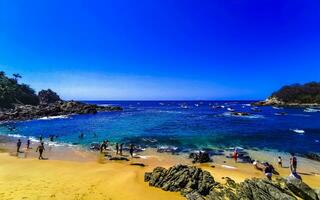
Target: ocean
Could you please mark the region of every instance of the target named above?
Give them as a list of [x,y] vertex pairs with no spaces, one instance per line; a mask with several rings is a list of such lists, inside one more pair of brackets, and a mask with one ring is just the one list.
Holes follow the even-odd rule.
[[[20,122],[2,123],[0,127],[0,134],[16,137],[30,138],[35,141],[42,134],[46,139],[50,135],[57,135],[56,144],[78,145],[87,149],[93,143],[98,143],[105,140],[127,144],[131,143],[143,147],[171,147],[183,151],[210,148],[230,148],[237,147],[299,153],[314,152],[320,153],[320,112],[311,111],[300,108],[278,108],[269,106],[256,108],[250,105],[251,101],[87,101],[87,103],[93,103],[101,105],[119,105],[125,109],[120,112],[103,112],[95,114],[52,117]],[[230,113],[232,111],[249,112],[250,116],[235,116]],[[77,137],[82,133],[84,134],[84,138]]]

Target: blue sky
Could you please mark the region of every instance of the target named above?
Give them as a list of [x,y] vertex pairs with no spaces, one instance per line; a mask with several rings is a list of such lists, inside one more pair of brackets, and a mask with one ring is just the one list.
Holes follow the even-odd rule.
[[83,1],[79,0],[59,1],[26,1],[0,0],[0,69],[10,74],[17,72],[23,76],[22,81],[28,83],[37,90],[44,88],[50,88],[56,91],[65,99],[105,99],[109,100],[172,99],[262,99],[283,85],[297,82],[320,81],[320,2],[316,0],[301,1],[291,0],[240,0],[182,1],[166,0],[152,1],[148,0],[134,1],[125,0],[109,1]]

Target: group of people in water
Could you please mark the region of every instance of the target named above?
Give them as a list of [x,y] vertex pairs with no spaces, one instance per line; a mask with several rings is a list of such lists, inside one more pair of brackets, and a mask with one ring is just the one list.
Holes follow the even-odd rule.
[[[116,154],[122,156],[123,154],[123,149],[124,143],[116,143],[115,146],[116,150]],[[101,153],[105,152],[108,148],[109,144],[109,141],[107,140],[105,140],[101,143],[100,148],[100,153]],[[129,147],[129,152],[131,157],[133,157],[134,150],[135,148],[133,144],[130,144]]]

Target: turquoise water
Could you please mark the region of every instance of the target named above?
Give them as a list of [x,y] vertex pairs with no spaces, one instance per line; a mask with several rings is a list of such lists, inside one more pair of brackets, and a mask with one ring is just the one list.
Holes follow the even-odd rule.
[[[0,127],[0,133],[17,137],[30,137],[35,139],[41,135],[47,138],[50,135],[57,135],[57,142],[80,145],[87,147],[92,143],[107,139],[113,142],[135,143],[136,145],[157,147],[165,145],[178,147],[182,150],[188,150],[201,148],[218,147],[224,148],[238,146],[249,148],[269,149],[290,152],[320,152],[320,112],[306,112],[300,108],[290,108],[278,109],[271,107],[263,107],[253,110],[248,101],[161,101],[126,101],[100,101],[92,103],[124,106],[124,112],[104,112],[93,115],[74,115],[66,118],[44,119],[3,124]],[[232,116],[227,108],[239,111],[251,112],[251,116]],[[285,112],[287,115],[275,115],[280,112]],[[82,140],[78,137],[81,133],[85,135]],[[218,106],[224,106],[224,108],[212,108]]]

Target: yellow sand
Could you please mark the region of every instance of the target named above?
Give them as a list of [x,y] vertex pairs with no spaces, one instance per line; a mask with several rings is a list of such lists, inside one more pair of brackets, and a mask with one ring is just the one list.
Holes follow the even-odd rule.
[[[0,153],[0,199],[61,199],[65,200],[74,199],[91,199],[95,200],[110,199],[137,199],[141,200],[146,199],[151,200],[164,199],[168,200],[173,199],[184,199],[179,193],[167,192],[157,188],[150,187],[144,181],[144,173],[151,170],[157,166],[162,166],[167,168],[175,164],[180,163],[191,165],[191,161],[182,156],[175,156],[167,154],[161,154],[157,153],[153,150],[148,150],[142,154],[147,156],[147,158],[134,159],[128,162],[122,161],[105,161],[104,159],[98,160],[96,154],[91,154],[87,152],[65,150],[66,152],[65,156],[72,155],[73,158],[82,157],[88,157],[87,161],[52,160],[37,160],[34,153],[28,158],[18,158],[7,153]],[[226,160],[222,157],[216,159],[213,168],[211,164],[198,164],[197,166],[209,171],[214,177],[216,181],[224,182],[223,177],[228,176],[239,182],[247,178],[256,177],[264,177],[263,173],[254,169],[250,164],[246,164],[234,163],[231,159]],[[311,186],[316,188],[320,188],[320,176],[316,175],[302,175],[305,182]],[[278,169],[282,177],[289,174],[288,168]],[[130,166],[131,162],[140,162],[146,164],[146,167]],[[225,168],[232,165],[235,169]],[[54,158],[54,153],[49,154]]]

